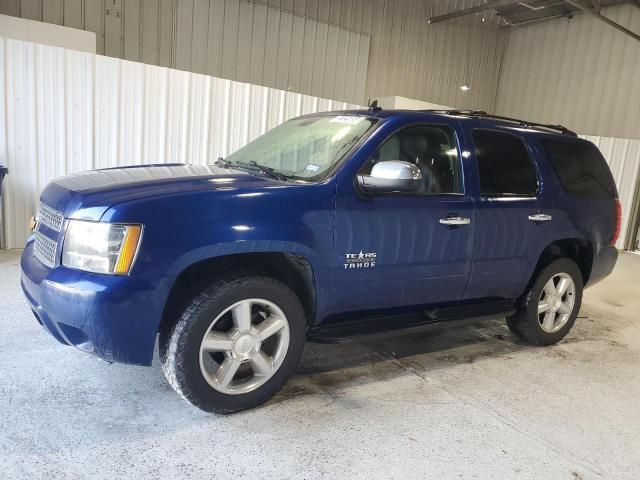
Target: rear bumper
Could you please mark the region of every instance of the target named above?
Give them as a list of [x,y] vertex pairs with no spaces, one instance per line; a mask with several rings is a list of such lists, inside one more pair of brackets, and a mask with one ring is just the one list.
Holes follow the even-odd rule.
[[64,344],[74,346],[86,352],[92,353],[107,361],[145,365],[151,364],[157,331],[165,301],[159,298],[161,288],[146,281],[127,276],[100,275],[59,267],[50,270],[33,257],[33,242],[29,241],[21,257],[21,286],[38,321],[55,339]]
[[592,286],[604,279],[612,272],[616,264],[618,256],[618,250],[613,246],[607,246],[600,249],[593,262],[592,270],[587,283],[586,286]]

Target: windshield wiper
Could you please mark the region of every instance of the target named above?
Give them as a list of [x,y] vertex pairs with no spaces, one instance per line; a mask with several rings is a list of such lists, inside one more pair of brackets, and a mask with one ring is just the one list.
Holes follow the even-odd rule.
[[264,174],[272,178],[283,181],[288,180],[287,176],[279,172],[273,168],[259,164],[253,160],[245,161],[240,161],[233,163],[224,160],[227,166],[237,166],[241,167]]
[[273,168],[259,164],[253,160],[233,162],[228,161],[222,157],[218,157],[216,164],[226,168],[233,167],[242,169],[243,168],[251,171],[255,171],[281,181],[285,181],[291,178],[286,175],[279,172]]

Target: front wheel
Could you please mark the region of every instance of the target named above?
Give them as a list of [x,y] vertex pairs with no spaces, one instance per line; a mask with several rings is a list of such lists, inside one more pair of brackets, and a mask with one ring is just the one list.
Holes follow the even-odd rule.
[[227,281],[223,280],[214,283],[191,302],[171,329],[160,337],[160,345],[163,370],[168,381],[181,396],[202,410],[219,413],[231,413],[247,409],[263,403],[278,391],[294,371],[299,361],[305,342],[306,321],[303,308],[293,291],[279,281],[266,277],[250,276]]
[[583,281],[582,274],[576,263],[568,259],[559,259],[552,262],[546,267],[540,271],[529,291],[523,297],[518,310],[514,316],[507,319],[508,325],[511,330],[526,341],[535,345],[550,345],[556,343],[566,336],[572,327],[578,314],[581,304],[583,289]]

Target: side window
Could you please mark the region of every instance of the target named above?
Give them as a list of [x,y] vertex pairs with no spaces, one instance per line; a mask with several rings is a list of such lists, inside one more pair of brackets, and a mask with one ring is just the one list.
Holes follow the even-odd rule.
[[480,193],[484,196],[536,196],[538,184],[536,174],[524,144],[521,140],[511,134],[488,130],[474,130],[473,136],[480,180]]
[[376,163],[393,160],[400,160],[416,164],[422,173],[423,183],[417,194],[437,194],[462,193],[461,167],[454,130],[445,126],[437,126],[426,125],[405,128],[387,138],[363,168],[361,173],[368,174]]
[[589,144],[562,140],[546,139],[542,142],[565,189],[570,195],[585,198],[612,198],[617,197],[616,186],[603,158],[596,147]]

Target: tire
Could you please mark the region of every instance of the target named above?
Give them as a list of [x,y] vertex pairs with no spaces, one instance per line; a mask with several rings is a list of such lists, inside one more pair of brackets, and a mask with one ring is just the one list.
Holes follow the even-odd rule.
[[239,278],[215,281],[191,301],[171,328],[161,332],[159,342],[160,356],[165,377],[176,392],[193,405],[207,412],[227,414],[249,409],[267,401],[284,385],[297,366],[303,351],[306,335],[306,318],[300,301],[291,289],[275,279],[259,276],[243,276]]
[[[531,287],[520,300],[518,310],[515,315],[507,319],[507,324],[510,330],[528,343],[541,346],[555,344],[566,336],[574,324],[581,305],[583,290],[583,281],[582,274],[576,263],[569,259],[563,258],[554,261],[540,271]],[[551,284],[553,288],[556,293],[552,293]],[[562,280],[566,281],[560,286]],[[566,290],[562,293],[564,286]]]

